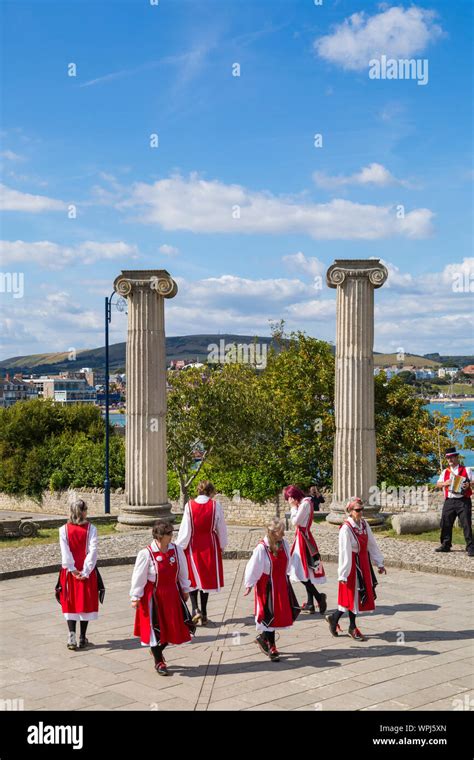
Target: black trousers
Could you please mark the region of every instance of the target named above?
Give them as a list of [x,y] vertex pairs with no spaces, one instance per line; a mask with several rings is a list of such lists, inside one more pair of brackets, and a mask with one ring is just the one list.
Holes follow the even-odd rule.
[[472,503],[469,497],[462,498],[449,498],[445,500],[442,511],[440,540],[441,544],[447,548],[451,548],[452,542],[452,530],[457,516],[463,529],[467,550],[474,548],[472,532]]

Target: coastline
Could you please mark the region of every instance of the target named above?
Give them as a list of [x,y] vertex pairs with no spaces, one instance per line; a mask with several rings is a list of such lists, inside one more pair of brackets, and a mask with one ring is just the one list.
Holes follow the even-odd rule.
[[466,402],[474,402],[474,397],[457,397],[455,396],[451,398],[435,398],[437,397],[426,399],[427,403],[448,403],[454,401],[461,403]]

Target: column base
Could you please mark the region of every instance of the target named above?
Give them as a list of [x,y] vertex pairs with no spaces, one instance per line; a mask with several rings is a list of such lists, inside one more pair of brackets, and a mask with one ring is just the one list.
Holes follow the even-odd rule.
[[175,516],[172,512],[172,505],[168,502],[156,505],[127,505],[120,508],[116,529],[120,531],[132,528],[152,527],[156,520],[166,520],[174,523]]
[[[379,506],[365,507],[363,516],[370,526],[382,526],[385,522],[385,514],[381,513]],[[345,504],[344,506],[332,503],[330,507],[330,512],[326,519],[328,523],[336,525],[341,525],[348,516],[348,514],[345,510]]]

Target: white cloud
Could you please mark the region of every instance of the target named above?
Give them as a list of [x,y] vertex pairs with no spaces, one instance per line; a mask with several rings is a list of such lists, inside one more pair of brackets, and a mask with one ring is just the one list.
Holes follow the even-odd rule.
[[179,254],[179,249],[176,247],[166,244],[164,244],[160,246],[159,251],[166,256],[175,256]]
[[161,59],[150,61],[132,68],[119,70],[84,82],[79,85],[81,88],[88,87],[122,78],[131,76],[155,69],[164,65],[168,65],[175,66],[177,70],[178,81],[180,85],[189,83],[199,74],[215,44],[211,41],[201,41],[188,51],[182,54],[167,56]]
[[[330,327],[331,322],[335,325],[336,307],[336,302],[335,298],[322,298],[306,301],[301,304],[291,304],[286,307],[284,317],[296,325],[300,322],[313,322],[317,320],[319,324],[322,321],[327,323],[326,327]],[[304,329],[309,329],[306,324]],[[313,327],[312,331],[313,335],[315,331]]]
[[187,230],[198,233],[301,233],[310,235],[313,239],[379,239],[397,236],[418,238],[430,236],[433,213],[428,209],[416,209],[405,214],[403,219],[398,218],[394,207],[355,203],[341,199],[334,199],[327,203],[302,203],[294,197],[275,196],[268,192],[253,192],[239,185],[227,185],[217,180],[207,181],[199,178],[195,172],[187,179],[178,175],[157,181],[153,184],[137,183],[133,185],[130,198],[116,205],[121,209],[138,207],[140,215],[136,221],[159,225],[166,230]]
[[4,158],[9,161],[15,161],[20,162],[25,160],[26,159],[22,156],[10,150],[4,150],[0,155]]
[[472,287],[470,292],[474,292],[474,257],[467,257],[458,263],[451,263],[446,265],[442,273],[442,280],[443,284],[452,287],[453,283],[457,283],[461,280],[472,283]]
[[0,251],[3,264],[16,264],[22,262],[33,263],[50,270],[59,270],[75,264],[90,264],[96,261],[113,259],[125,257],[132,258],[137,258],[137,247],[120,241],[106,243],[91,241],[85,241],[73,246],[66,246],[48,241],[29,242],[18,240],[16,241],[0,241]]
[[406,180],[398,179],[385,167],[378,163],[374,162],[369,165],[361,169],[360,171],[348,176],[341,175],[332,177],[318,171],[313,173],[313,180],[319,186],[329,188],[336,188],[354,184],[357,185],[375,185],[381,187],[392,185],[399,185],[409,187],[410,183]]
[[100,309],[84,308],[75,295],[65,291],[52,294],[41,300],[31,297],[12,302],[8,318],[0,319],[0,333],[1,337],[0,350],[3,358],[43,352],[67,352],[72,348],[96,347],[103,345],[103,315]]
[[279,278],[269,279],[256,279],[244,278],[233,275],[222,275],[218,277],[213,277],[194,282],[190,282],[177,278],[178,285],[181,293],[186,297],[188,292],[194,299],[201,300],[211,304],[233,305],[240,304],[247,309],[249,304],[258,304],[257,310],[265,303],[270,304],[279,304],[294,298],[303,299],[314,292],[313,288],[300,280]]
[[388,278],[384,287],[391,288],[403,288],[401,289],[412,288],[414,285],[414,279],[410,273],[402,273],[399,268],[395,265],[380,258],[381,263],[385,265],[389,273]]
[[[298,279],[274,278],[259,279],[243,278],[230,274],[194,281],[178,278],[179,294],[166,304],[167,335],[226,332],[268,335],[270,321],[285,319],[289,330],[304,329],[311,335],[327,340],[335,340],[335,291],[324,286],[318,294],[312,284]],[[403,347],[405,351],[415,353],[466,353],[472,350],[472,293],[468,287],[474,276],[474,257],[457,262],[447,262],[441,271],[410,275],[391,262],[383,262],[389,270],[389,281],[375,294],[375,348],[379,351],[389,351]],[[38,294],[34,289],[26,298],[9,300],[8,317],[4,319],[3,357],[35,352],[66,351],[70,347],[95,347],[103,345],[103,328],[102,299],[95,297],[88,303],[85,294],[88,290],[86,281],[77,280],[81,296],[77,297],[57,281]],[[317,261],[299,252],[289,257],[289,262],[308,274],[315,274]],[[112,320],[111,341],[126,340],[126,317]],[[452,286],[453,275],[460,272],[465,275],[467,286],[463,292],[456,292]],[[111,281],[103,280],[104,294],[111,291]]]
[[314,47],[319,56],[330,62],[349,70],[361,70],[368,67],[370,60],[384,55],[395,58],[406,58],[422,53],[429,44],[437,40],[443,33],[442,28],[435,21],[437,13],[415,6],[405,9],[398,5],[384,10],[370,17],[364,12],[355,13],[336,26],[333,32],[315,40]]
[[290,268],[296,271],[301,271],[314,277],[324,275],[327,267],[324,263],[315,257],[307,257],[301,252],[284,256],[282,259]]
[[15,190],[0,183],[0,209],[4,211],[21,211],[31,213],[37,213],[45,211],[55,211],[67,209],[67,204],[62,201],[39,195],[35,195]]

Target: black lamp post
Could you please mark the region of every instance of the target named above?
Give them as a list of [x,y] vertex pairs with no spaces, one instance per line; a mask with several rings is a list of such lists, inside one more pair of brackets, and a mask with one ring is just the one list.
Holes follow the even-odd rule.
[[[105,467],[104,490],[104,502],[105,514],[110,514],[110,489],[109,466],[109,325],[111,318],[112,299],[116,294],[114,290],[110,297],[105,297]],[[121,296],[114,306],[120,311],[125,311],[125,300]]]

